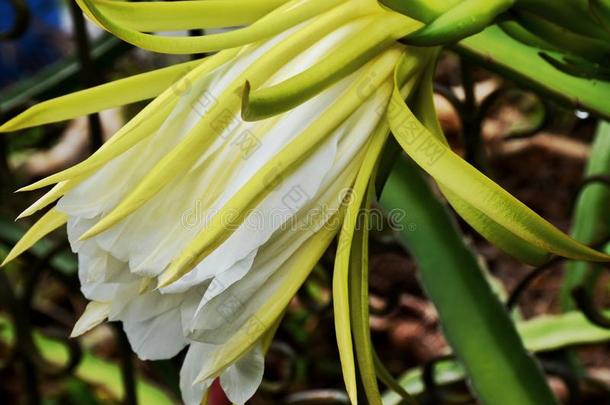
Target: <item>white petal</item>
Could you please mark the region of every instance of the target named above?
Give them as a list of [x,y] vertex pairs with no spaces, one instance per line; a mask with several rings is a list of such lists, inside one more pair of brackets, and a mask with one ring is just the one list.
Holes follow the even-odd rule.
[[142,321],[130,322],[124,322],[123,327],[133,350],[141,360],[154,360],[167,359],[175,356],[188,343],[183,336],[182,331],[181,319],[179,309],[175,309],[167,312],[159,316]]
[[215,268],[205,268],[199,267],[188,273],[175,283],[161,289],[162,293],[182,293],[190,289],[195,288],[202,283],[207,281],[210,287],[205,290],[202,300],[206,302],[218,295],[235,282],[242,278],[249,271],[256,256],[258,249],[256,249],[244,258],[238,261],[229,268],[223,271],[223,267]]
[[70,337],[77,337],[92,329],[103,322],[107,318],[110,308],[109,303],[104,302],[90,301],[85,310],[76,323],[71,333]]
[[226,395],[231,402],[239,405],[243,404],[254,395],[261,383],[264,371],[264,358],[260,343],[257,343],[252,349],[235,363],[226,369],[220,376],[220,383]]
[[204,393],[209,387],[214,380],[210,379],[201,383],[194,383],[203,366],[205,365],[206,359],[211,358],[210,354],[213,350],[215,346],[198,343],[193,343],[189,347],[180,371],[180,388],[183,401],[185,405],[200,405]]
[[185,298],[183,294],[178,295],[174,294],[162,294],[157,291],[152,291],[140,294],[135,288],[139,289],[140,285],[128,285],[125,289],[118,292],[116,296],[127,296],[131,297],[128,305],[118,314],[113,315],[124,322],[141,322],[161,315],[169,311],[173,311],[179,308]]
[[351,185],[360,164],[359,159],[352,159],[349,166],[342,171],[323,191],[300,212],[298,219],[288,227],[277,232],[269,242],[260,248],[251,270],[243,279],[226,289],[219,295],[208,301],[202,301],[192,320],[188,337],[195,341],[219,344],[224,342],[254,315],[254,314],[291,274],[282,266],[305,241],[312,237],[330,218],[338,209],[342,201],[339,197],[340,192]]
[[81,290],[83,294],[87,299],[97,301],[113,301],[119,284],[109,283],[104,282],[104,273],[99,274],[105,270],[103,266],[104,262],[104,256],[90,256],[79,252],[78,257],[78,272],[81,285]]

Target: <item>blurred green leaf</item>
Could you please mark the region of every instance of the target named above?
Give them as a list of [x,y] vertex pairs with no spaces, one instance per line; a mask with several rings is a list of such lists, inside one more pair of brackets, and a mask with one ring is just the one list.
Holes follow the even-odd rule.
[[572,76],[559,70],[552,66],[539,55],[539,49],[524,44],[514,39],[496,26],[492,26],[480,33],[465,39],[456,47],[457,51],[496,72],[523,85],[557,100],[574,108],[585,109],[602,117],[610,118],[610,103],[608,103],[608,94],[610,94],[610,82]]
[[[610,341],[610,331],[591,324],[580,312],[573,311],[568,313],[559,315],[547,315],[534,318],[517,324],[517,328],[526,347],[530,351],[539,352],[555,350],[563,347]],[[439,385],[458,381],[464,378],[464,370],[454,360],[442,360],[435,365],[435,380]],[[400,385],[414,395],[423,393],[424,387],[421,367],[407,372],[400,378]],[[383,397],[383,405],[397,405],[401,399],[395,392],[386,392]],[[610,309],[605,313],[610,315]]]
[[[74,373],[76,377],[88,383],[101,386],[119,400],[123,397],[124,393],[121,377],[121,369],[117,364],[97,357],[88,350],[84,349],[83,356]],[[35,333],[35,341],[43,357],[52,364],[61,365],[66,363],[68,359],[68,352],[65,346],[58,341],[47,337],[39,333]],[[138,378],[136,384],[137,395],[141,404],[158,405],[173,404],[174,400],[167,395],[164,391],[142,378]],[[7,344],[11,344],[14,338],[14,330],[9,320],[2,316],[0,320],[0,339]]]

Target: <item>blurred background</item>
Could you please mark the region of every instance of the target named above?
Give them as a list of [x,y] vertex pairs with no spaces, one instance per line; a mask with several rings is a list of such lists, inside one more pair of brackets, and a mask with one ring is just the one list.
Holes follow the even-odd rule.
[[[106,324],[75,340],[67,337],[86,304],[77,284],[76,261],[61,230],[44,239],[26,254],[0,271],[0,403],[55,404],[158,404],[179,403],[178,374],[184,353],[169,361],[143,362],[134,357],[118,325]],[[535,211],[566,232],[571,230],[574,202],[583,186],[583,173],[597,121],[585,112],[565,109],[473,65],[448,50],[438,66],[436,104],[443,127],[454,149]],[[0,0],[0,118],[3,122],[42,100],[187,59],[143,52],[87,24],[73,2],[56,0]],[[449,353],[434,307],[427,299],[418,282],[416,265],[388,228],[382,224],[371,233],[370,283],[371,335],[383,363],[396,378],[413,369],[401,381],[417,395],[422,404],[474,403],[463,378],[442,372],[441,361]],[[330,288],[335,249],[332,245],[291,304],[268,354],[264,382],[251,404],[346,404],[335,341]],[[0,260],[36,218],[14,222],[14,218],[42,193],[12,194],[15,189],[83,160],[143,105],[134,105],[62,123],[0,135]],[[521,264],[504,255],[460,222],[464,236],[477,254],[501,296],[513,295],[522,319],[560,312],[559,292],[565,263],[556,260],[543,271]],[[554,390],[564,403],[610,404],[610,344],[599,343],[572,349],[569,355],[578,356],[590,379],[579,378],[557,361],[566,353],[551,350],[541,356]],[[599,297],[607,297],[608,277],[603,277]],[[211,405],[228,403],[215,392]],[[386,396],[386,404],[400,403],[397,397]],[[610,299],[600,298],[599,305],[610,306]]]

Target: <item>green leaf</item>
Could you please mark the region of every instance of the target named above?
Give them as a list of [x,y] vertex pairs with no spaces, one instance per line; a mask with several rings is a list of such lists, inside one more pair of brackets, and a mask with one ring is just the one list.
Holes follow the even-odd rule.
[[[573,311],[558,315],[544,315],[522,322],[517,325],[518,330],[524,341],[528,350],[535,352],[549,351],[571,346],[595,343],[610,340],[610,330],[602,328],[593,324],[579,311]],[[605,311],[606,314],[610,314],[610,311]]]
[[[477,260],[464,244],[445,208],[437,199],[412,162],[401,159],[388,179],[381,198],[381,203],[385,210],[400,209],[407,214],[397,225],[402,227],[399,236],[418,263],[420,278],[425,291],[437,308],[446,338],[467,371],[474,390],[482,402],[497,405],[539,405],[556,403],[537,364],[527,353],[505,309],[491,289],[478,266]],[[417,228],[409,230],[408,223],[415,223]]]
[[520,10],[527,11],[535,14],[570,31],[587,37],[596,38],[606,42],[610,41],[610,36],[595,20],[589,11],[586,0],[553,1],[543,0],[519,0],[516,7]]
[[[578,310],[559,315],[544,315],[522,322],[517,323],[517,328],[527,349],[534,352],[541,352],[579,345],[604,342],[610,340],[610,331],[593,325]],[[454,382],[464,378],[464,371],[455,361],[449,360],[438,361],[435,367],[435,381],[440,384]],[[400,379],[400,385],[414,394],[422,393],[424,389],[421,368],[416,368],[405,373]],[[401,400],[400,396],[391,391],[383,395],[383,405],[397,405]],[[604,312],[610,316],[610,311]]]
[[592,15],[600,24],[606,31],[610,32],[610,1],[606,0],[589,0],[588,3],[590,12]]
[[542,94],[552,97],[562,103],[574,108],[585,109],[603,117],[610,118],[610,105],[607,101],[607,96],[610,92],[610,82],[576,77],[556,69],[539,56],[539,49],[519,42],[511,37],[496,26],[488,28],[481,33],[461,41],[456,48],[459,52],[481,64]]
[[[121,376],[121,369],[117,364],[97,357],[89,350],[85,349],[81,360],[75,370],[74,375],[81,380],[91,384],[100,386],[120,401],[124,394]],[[47,337],[39,333],[34,333],[34,340],[40,350],[43,357],[52,364],[62,367],[68,360],[68,351],[65,345],[56,340]],[[142,378],[137,378],[136,383],[137,395],[142,404],[159,405],[170,405],[175,403],[174,399],[152,383]],[[12,344],[15,337],[14,329],[8,319],[2,316],[0,320],[0,340],[5,344]]]
[[518,22],[526,29],[538,37],[549,42],[564,53],[572,53],[588,59],[591,61],[602,61],[607,57],[610,50],[610,44],[605,41],[581,35],[565,29],[565,28],[526,11],[522,11],[515,14]]
[[[607,101],[607,94],[610,94],[610,82],[575,77],[554,68],[544,61],[538,54],[539,48],[527,45],[513,38],[497,26],[490,26],[480,33],[464,39],[454,47],[458,52],[472,59],[479,64],[538,92],[574,108],[585,109],[602,117],[610,119],[610,105]],[[608,33],[599,27],[593,21],[585,22],[588,18],[586,10],[579,9],[578,2],[537,0],[520,0],[515,7],[533,12],[562,26],[581,29],[574,31],[585,35],[594,30],[592,37],[607,41]],[[459,3],[459,0],[382,0],[382,3],[395,10],[425,22],[432,21],[451,7]]]
[[593,63],[583,58],[572,56],[558,54],[557,56],[550,52],[540,52],[539,55],[548,63],[558,70],[576,77],[580,77],[589,79],[610,80],[610,68],[598,63]]

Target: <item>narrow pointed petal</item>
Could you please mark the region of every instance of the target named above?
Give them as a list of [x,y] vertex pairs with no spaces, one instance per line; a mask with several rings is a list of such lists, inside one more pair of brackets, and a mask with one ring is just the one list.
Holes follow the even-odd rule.
[[251,25],[247,27],[223,33],[196,37],[165,37],[142,33],[122,26],[116,23],[110,18],[91,0],[77,0],[81,8],[95,21],[102,27],[125,41],[144,49],[157,52],[172,54],[187,54],[211,52],[241,46],[268,38],[275,35],[341,3],[346,0],[293,0],[276,9]]
[[110,309],[110,304],[105,302],[90,301],[84,311],[74,326],[70,336],[72,338],[77,337],[87,332],[100,324],[107,319]]
[[67,222],[67,215],[61,213],[54,209],[52,209],[44,215],[33,225],[29,229],[11,250],[3,262],[0,267],[5,265],[20,255],[49,233],[63,225]]
[[449,189],[490,218],[519,237],[540,249],[572,259],[596,261],[610,261],[610,256],[592,249],[572,239],[535,213],[457,155],[446,145],[429,132],[427,128],[422,125],[405,104],[399,91],[396,86],[388,110],[388,118],[394,135],[407,154],[435,179],[441,185]]
[[351,196],[339,238],[332,285],[336,335],[344,381],[348,395],[353,404],[357,403],[356,371],[353,350],[350,317],[349,292],[348,286],[349,274],[350,256],[352,241],[362,205],[370,179],[389,133],[389,127],[386,122],[382,121],[373,135],[367,148],[365,157],[352,190]]
[[[505,252],[528,264],[539,265],[546,261],[549,253],[526,241],[499,224],[490,217],[462,199],[448,188],[441,185],[440,190],[459,215],[484,237]],[[412,104],[414,113],[435,137],[445,144],[449,144],[445,138],[439,123],[433,101],[433,77],[435,69],[428,69]]]
[[127,2],[112,0],[93,0],[93,2],[107,18],[126,28],[143,32],[184,30],[201,28],[205,29],[212,28],[235,27],[253,23],[289,0],[261,0],[244,2],[240,0],[175,1],[171,2],[154,1],[135,2]]
[[190,61],[187,62],[117,80],[101,85],[62,96],[39,103],[0,126],[0,132],[8,132],[71,119],[107,109],[121,106],[155,97],[162,93],[182,76],[186,74],[201,63],[201,61]]
[[588,4],[590,12],[593,16],[607,32],[610,32],[610,2],[607,0],[589,0]]
[[224,51],[198,62],[197,66],[184,74],[180,79],[172,81],[170,86],[166,86],[163,92],[133,118],[107,142],[91,156],[81,163],[22,188],[17,191],[30,191],[44,187],[48,185],[75,178],[93,171],[128,150],[133,146],[153,133],[163,122],[177,102],[181,93],[189,90],[196,77],[206,75],[234,58],[238,51],[234,50]]
[[383,405],[377,381],[377,373],[374,361],[374,349],[371,337],[369,311],[369,286],[368,282],[369,272],[369,228],[371,224],[370,210],[375,200],[375,182],[376,174],[372,174],[366,192],[366,197],[361,206],[362,211],[353,236],[350,256],[349,287],[350,318],[355,350],[360,378],[369,405]]
[[81,179],[77,178],[72,181],[65,181],[61,182],[56,185],[30,206],[21,213],[16,219],[20,219],[29,216],[38,211],[46,207],[50,204],[54,202],[61,197],[67,192],[73,188]]

